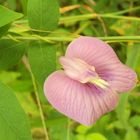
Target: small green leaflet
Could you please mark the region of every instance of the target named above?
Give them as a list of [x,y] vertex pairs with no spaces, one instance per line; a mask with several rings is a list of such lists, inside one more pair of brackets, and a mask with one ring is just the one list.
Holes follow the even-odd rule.
[[5,25],[1,27],[0,28],[0,38],[7,33],[8,29],[10,28],[10,24],[6,24],[8,25]]
[[57,1],[58,0],[28,0],[27,12],[28,16],[29,24],[31,27],[31,28],[41,30],[53,30],[57,27],[60,15],[59,10],[59,5]]
[[23,43],[18,43],[14,41],[10,40],[3,39],[1,40],[0,41],[0,69],[6,69],[18,63],[19,61],[22,57],[25,52],[26,48],[26,43],[22,42]]
[[47,76],[51,73],[56,70],[56,47],[54,45],[43,42],[37,41],[32,41],[30,44],[28,51],[28,54],[29,62],[31,66],[32,71],[36,79],[41,85],[42,87],[43,85],[43,84]]
[[0,23],[0,27],[1,27],[10,23],[24,16],[23,15],[23,14],[15,12],[11,10],[10,10],[7,8],[0,5],[0,18],[1,16]]

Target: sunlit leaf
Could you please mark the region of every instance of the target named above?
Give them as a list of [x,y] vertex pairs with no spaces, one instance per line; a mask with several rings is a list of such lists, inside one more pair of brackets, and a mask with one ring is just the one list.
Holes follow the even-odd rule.
[[0,23],[0,27],[1,27],[14,21],[22,17],[23,15],[20,13],[15,12],[8,9],[7,8],[0,5],[0,18],[1,16]]
[[20,77],[20,73],[16,72],[12,72],[8,71],[9,72],[5,71],[1,71],[0,76],[0,81],[2,81],[2,82],[7,84],[8,83],[12,82],[19,77]]
[[138,115],[134,115],[136,116],[131,117],[129,121],[130,121],[131,125],[134,127],[140,127],[140,116]]
[[86,140],[107,140],[107,138],[101,134],[99,133],[93,133],[88,135],[87,134]]
[[78,135],[76,136],[77,140],[85,140],[85,137],[87,136],[83,135]]
[[123,140],[139,140],[138,136],[136,132],[133,128],[128,128],[127,132],[125,136],[125,139]]
[[79,125],[76,130],[76,132],[80,133],[81,134],[86,134],[86,132],[92,127],[82,126],[84,125]]

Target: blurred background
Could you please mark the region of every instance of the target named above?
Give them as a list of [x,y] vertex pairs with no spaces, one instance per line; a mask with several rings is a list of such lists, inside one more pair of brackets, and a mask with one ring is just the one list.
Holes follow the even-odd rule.
[[[58,57],[64,54],[67,46],[69,42],[69,38],[74,38],[80,35],[100,37],[117,36],[131,36],[135,37],[140,35],[140,0],[58,0],[60,7],[61,17],[61,23],[58,28],[54,31],[48,33],[47,36],[55,36],[59,38],[64,37],[65,39],[62,38],[61,41],[57,41],[53,44],[56,49],[56,69],[60,68],[58,61]],[[58,112],[51,106],[45,98],[41,86],[37,85],[39,90],[38,92],[45,119],[45,124],[47,128],[49,134],[50,140],[140,140],[140,86],[139,81],[137,85],[133,90],[126,94],[121,95],[120,103],[117,108],[117,109],[105,115],[98,120],[93,126],[89,127],[84,126],[77,123],[69,119]],[[28,70],[28,66],[26,63],[26,58],[22,57],[22,59],[18,59],[13,62],[13,64],[8,65],[8,61],[4,67],[0,66],[0,80],[10,86],[14,90],[19,101],[29,118],[31,126],[32,135],[34,140],[44,140],[45,135],[40,114],[33,84],[33,78],[31,74]],[[131,39],[121,40],[123,39],[115,39],[113,40],[106,40],[113,48],[122,62],[125,63],[137,72],[138,80],[140,76],[140,39],[136,41]],[[0,0],[0,4],[12,10],[19,12],[24,13],[25,18],[14,23],[13,23],[8,32],[5,36],[8,34],[12,34],[21,33],[25,36],[31,33],[29,28],[26,22],[27,8],[27,0]],[[0,47],[4,45],[6,46],[11,45],[15,45],[12,41],[0,40]],[[97,14],[96,18],[90,17],[90,14]],[[109,18],[105,17],[105,13],[109,15]],[[136,19],[130,17],[137,17]],[[81,17],[79,16],[84,15]]]

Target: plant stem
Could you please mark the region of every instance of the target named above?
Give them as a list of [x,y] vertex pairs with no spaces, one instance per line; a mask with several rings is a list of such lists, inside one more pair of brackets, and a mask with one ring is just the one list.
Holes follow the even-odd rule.
[[[122,19],[127,20],[140,21],[140,18],[139,17],[125,16],[118,16],[118,15],[126,13],[131,11],[135,11],[140,9],[140,6],[136,7],[124,10],[117,12],[112,13],[98,14],[95,13],[91,14],[78,15],[74,16],[64,17],[60,18],[60,24],[66,24],[64,23],[79,21],[93,19],[99,17],[107,18]],[[24,24],[27,24],[28,21],[26,20],[17,20],[19,21],[15,21],[14,24],[22,24],[20,23]]]
[[140,6],[136,6],[138,7],[135,7],[124,10],[118,12],[114,12],[110,14],[116,15],[123,14],[134,11],[139,10],[140,10]]
[[127,20],[136,21],[140,21],[140,18],[136,17],[128,16],[121,16],[110,14],[101,14],[98,16],[105,18],[109,18],[120,19]]
[[46,126],[45,122],[45,118],[43,112],[43,111],[39,97],[39,95],[36,83],[34,76],[32,72],[29,64],[26,55],[25,57],[24,55],[22,60],[25,66],[29,72],[31,76],[32,81],[34,89],[35,95],[37,102],[37,103],[39,110],[42,123],[43,128],[44,130],[45,136],[45,140],[49,140],[49,138]]
[[136,41],[140,42],[140,36],[109,36],[105,37],[98,37],[101,39],[105,41],[120,41],[124,42],[131,41]]
[[[73,36],[69,37],[65,36],[60,37],[56,36],[49,37],[39,36],[35,35],[37,36],[26,36],[28,37],[24,36],[20,37],[22,36],[12,36],[12,38],[10,36],[10,38],[7,36],[3,37],[3,39],[11,39],[14,38],[14,40],[39,40],[39,39],[43,41],[51,43],[50,42],[56,43],[54,42],[60,42],[62,41],[69,42],[80,36],[80,35],[75,36],[71,37]],[[140,42],[140,36],[108,36],[104,37],[96,37],[105,41],[112,42],[130,42],[128,41]]]
[[43,114],[43,111],[39,97],[36,84],[34,76],[32,72],[30,72],[33,84],[35,92],[35,94],[37,102],[39,109],[41,118],[44,131],[46,140],[49,140],[48,134],[45,122],[45,118]]
[[84,20],[93,19],[99,17],[107,18],[122,19],[127,20],[140,21],[140,18],[139,17],[125,16],[119,16],[111,13],[108,13],[104,14],[89,14],[79,15],[66,17],[62,17],[60,20],[60,24],[64,24],[68,22],[75,22]]
[[71,22],[79,21],[91,19],[97,18],[98,15],[96,14],[86,14],[82,15],[79,15],[66,17],[62,17],[60,20],[60,24]]

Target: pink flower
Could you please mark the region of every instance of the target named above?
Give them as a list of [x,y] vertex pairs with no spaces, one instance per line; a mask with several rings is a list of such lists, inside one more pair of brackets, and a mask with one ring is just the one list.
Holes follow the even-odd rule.
[[135,86],[137,77],[135,72],[123,64],[122,64],[113,50],[109,45],[102,41],[96,38],[90,37],[79,37],[70,43],[66,51],[66,55],[60,58],[60,62],[62,65],[64,70],[59,70],[53,73],[49,76],[45,82],[44,87],[45,94],[48,100],[53,106],[55,108],[62,113],[79,122],[85,125],[90,125],[94,123],[104,114],[113,110],[117,106],[119,98],[119,92],[125,92],[129,90]]

